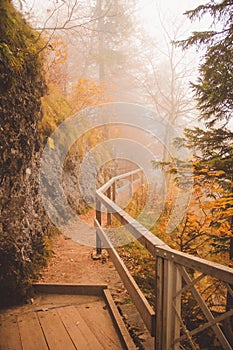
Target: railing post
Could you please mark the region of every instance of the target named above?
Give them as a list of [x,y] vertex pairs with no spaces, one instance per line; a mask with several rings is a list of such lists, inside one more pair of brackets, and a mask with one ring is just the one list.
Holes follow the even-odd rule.
[[112,200],[115,204],[116,200],[116,182],[114,181],[112,185]]
[[[173,282],[174,280],[173,299],[174,320],[173,327],[173,342],[177,339],[181,338],[180,337],[181,326],[180,322],[181,316],[181,296],[180,292],[182,288],[182,277],[180,272],[177,266],[173,263],[173,271],[174,277]],[[179,350],[180,348],[180,343],[178,340],[173,346],[174,350]]]
[[157,257],[156,260],[156,320],[155,341],[155,350],[163,350],[162,347],[162,340],[163,320],[163,280],[164,276],[163,271],[163,260],[161,257]]
[[[101,203],[97,197],[96,199],[96,219],[99,223],[101,226]],[[96,228],[96,254],[99,255],[102,253],[101,242],[101,241],[98,234],[98,228]]]
[[181,288],[181,276],[179,271],[175,264],[171,261],[166,259],[157,258],[156,267],[157,271],[156,282],[157,280],[156,295],[156,325],[155,346],[155,350],[162,350],[166,349],[171,350],[180,350],[180,345],[178,341],[174,344],[174,339],[179,339],[180,335],[180,328],[181,306],[181,298],[179,292]]
[[142,170],[140,174],[139,177],[140,175],[140,181],[141,179],[140,184],[142,196],[144,193],[144,174]]
[[134,183],[133,185],[134,177],[132,173],[130,176],[130,198],[132,198],[133,194],[133,189]]
[[[111,211],[110,213],[109,209],[107,209],[107,225],[110,226],[111,224]],[[111,188],[110,186],[107,190],[107,196],[110,200],[112,199],[111,192]]]

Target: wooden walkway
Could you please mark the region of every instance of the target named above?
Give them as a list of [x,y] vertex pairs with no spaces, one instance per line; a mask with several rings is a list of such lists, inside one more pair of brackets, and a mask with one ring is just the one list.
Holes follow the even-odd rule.
[[[109,304],[102,296],[98,295],[44,294],[38,294],[32,304],[0,311],[0,350],[76,350],[105,350],[135,349],[132,340],[129,338],[129,346],[122,342],[122,335],[117,332],[117,327],[111,315],[112,311]],[[127,333],[123,336],[130,337]]]

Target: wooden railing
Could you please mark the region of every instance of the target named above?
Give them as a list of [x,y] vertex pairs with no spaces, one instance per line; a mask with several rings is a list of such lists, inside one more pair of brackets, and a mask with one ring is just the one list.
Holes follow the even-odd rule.
[[[116,191],[117,183],[121,178],[130,179],[131,189],[133,190],[135,181],[143,183],[143,172],[139,169],[113,178],[96,191],[96,217],[95,221],[97,254],[100,254],[103,246],[107,250],[123,282],[151,335],[155,337],[155,350],[197,349],[204,348],[203,339],[207,342],[206,349],[218,349],[231,350],[233,346],[232,324],[233,308],[228,305],[229,294],[233,298],[233,269],[225,266],[172,249],[133,218],[116,204]],[[103,206],[107,209],[107,224],[111,226],[111,219],[112,215],[124,225],[127,229],[150,253],[156,259],[155,270],[156,287],[155,294],[155,311],[145,297],[126,267],[113,245],[105,230],[101,225],[101,210]],[[207,335],[203,335],[203,331],[208,331]]]

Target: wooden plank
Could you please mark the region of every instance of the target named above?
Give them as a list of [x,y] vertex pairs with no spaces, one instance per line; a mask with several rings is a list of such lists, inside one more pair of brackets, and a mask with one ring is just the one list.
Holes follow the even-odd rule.
[[[101,345],[103,350],[118,350],[123,349],[118,335],[114,327],[113,322],[106,305],[103,301],[100,301],[95,303],[90,304],[88,308],[84,305],[80,305],[79,307],[76,307],[81,316],[85,321],[88,326],[91,330],[93,334]],[[94,350],[97,348],[93,347],[92,349]]]
[[163,289],[163,333],[162,345],[163,343],[162,349],[171,349],[172,347],[172,326],[174,319],[173,320],[174,313],[172,305],[173,283],[173,277],[172,275],[173,271],[173,267],[171,262],[165,259],[164,264],[164,268]]
[[103,350],[103,348],[100,344],[79,313],[78,312],[76,307],[70,306],[71,307],[66,307],[58,310],[59,315],[70,337],[75,345],[77,349],[82,350],[82,349],[89,350]]
[[[66,330],[57,312],[57,310],[48,310],[50,311],[42,312],[38,312],[38,315],[41,326],[50,350],[58,350],[62,349],[69,350],[76,350],[76,348],[73,343]],[[36,348],[39,349],[41,348]]]
[[[182,288],[182,277],[176,265],[174,263],[173,274],[173,306],[175,309],[175,314],[173,313],[174,320],[173,325],[173,333],[172,331],[173,336],[173,340],[178,338],[180,337],[181,329],[181,325],[180,321],[182,312],[181,297],[180,291]],[[180,344],[178,341],[177,343],[172,346],[174,346],[174,350],[179,350],[180,348]]]
[[103,242],[107,248],[105,248],[108,252],[111,259],[123,282],[142,318],[147,328],[150,332],[152,336],[154,336],[155,330],[155,314],[152,308],[136,283],[123,262],[118,254],[112,245],[105,233],[100,226],[97,221],[96,223],[98,231],[98,234]]
[[107,285],[103,284],[89,285],[83,285],[71,284],[41,283],[36,283],[32,285],[36,291],[40,293],[55,294],[73,295],[98,296],[103,296],[103,290],[107,288]]
[[115,178],[114,177],[112,178],[106,183],[97,190],[101,191],[103,193],[105,193],[110,186],[115,182]]
[[156,247],[155,251],[155,255],[162,257],[165,259],[173,261],[177,264],[186,267],[188,267],[201,272],[205,274],[216,278],[220,280],[228,283],[233,284],[233,268],[226,266],[210,261],[185,253],[172,249],[168,250],[164,247]]
[[17,320],[16,316],[7,316],[3,317],[3,315],[0,315],[0,350],[22,350],[22,346],[20,336]]
[[[180,348],[180,343],[173,344],[173,340],[180,337],[180,329],[181,307],[181,300],[179,292],[182,286],[182,280],[181,275],[179,271],[173,261],[165,260],[163,262],[163,280],[162,311],[162,322],[163,326],[162,331],[163,336],[162,339],[162,349],[168,349],[179,350]],[[176,312],[174,312],[174,307],[175,309]],[[156,259],[161,259],[160,257]]]
[[112,298],[110,291],[107,288],[104,292],[105,297],[110,309],[111,314],[120,337],[122,345],[125,350],[136,350],[136,347],[132,339],[120,314]]
[[22,344],[23,350],[48,350],[48,348],[39,322],[36,313],[32,312],[29,312],[18,316],[18,325],[19,327]]
[[163,324],[163,286],[164,282],[163,263],[163,259],[157,256],[156,261],[156,323],[155,350],[163,350],[162,345]]

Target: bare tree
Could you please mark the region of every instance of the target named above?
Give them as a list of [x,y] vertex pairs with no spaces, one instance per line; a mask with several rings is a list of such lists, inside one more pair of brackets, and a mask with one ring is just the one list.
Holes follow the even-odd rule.
[[171,129],[176,128],[181,129],[196,118],[195,103],[190,84],[191,79],[195,73],[195,62],[189,57],[187,52],[184,52],[177,48],[174,44],[178,39],[182,30],[182,24],[175,21],[171,25],[171,30],[170,32],[161,19],[161,24],[163,31],[163,36],[165,45],[161,48],[161,43],[144,37],[140,38],[144,47],[143,61],[147,68],[142,70],[138,78],[138,82],[141,87],[146,103],[154,109],[161,116],[166,119],[171,126],[167,131],[162,161],[166,162],[169,161],[169,154],[166,149],[171,143],[174,135],[171,135]]

